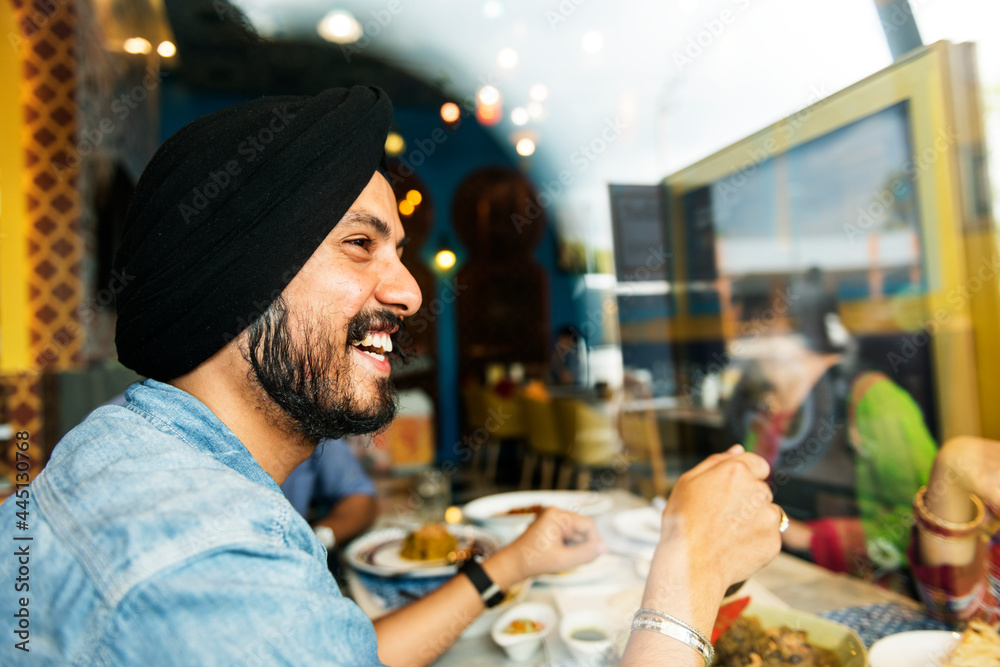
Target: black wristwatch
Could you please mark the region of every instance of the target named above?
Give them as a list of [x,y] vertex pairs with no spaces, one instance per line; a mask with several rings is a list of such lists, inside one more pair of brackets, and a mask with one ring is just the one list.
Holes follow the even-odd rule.
[[487,608],[495,607],[504,601],[505,594],[496,583],[492,581],[481,565],[482,556],[476,555],[463,562],[458,572],[466,575],[475,587],[483,600]]

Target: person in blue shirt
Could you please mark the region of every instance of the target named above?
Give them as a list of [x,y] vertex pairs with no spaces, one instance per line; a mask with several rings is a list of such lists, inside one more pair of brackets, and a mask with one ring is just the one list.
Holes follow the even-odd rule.
[[[422,303],[419,288],[400,260],[406,241],[383,152],[392,106],[380,89],[359,86],[300,97],[262,97],[203,117],[180,130],[159,148],[136,186],[115,268],[123,280],[117,299],[116,342],[120,363],[149,379],[128,388],[125,405],[99,407],[55,445],[45,469],[0,506],[0,539],[9,549],[0,563],[0,665],[427,665],[438,658],[485,608],[500,602],[512,585],[539,574],[562,572],[594,559],[605,549],[593,519],[549,507],[518,538],[485,559],[466,560],[458,574],[434,592],[373,622],[341,594],[326,565],[326,551],[307,522],[293,509],[278,487],[326,439],[380,431],[390,423],[397,409],[389,362],[399,357],[398,333]],[[696,630],[664,634],[649,620],[630,638],[623,665],[711,663],[703,633],[709,632],[726,587],[747,577],[778,553],[780,510],[772,504],[764,459],[737,449],[707,460],[679,480],[664,514],[661,542],[654,556],[642,603]],[[19,444],[38,435],[15,431]]]
[[312,526],[321,543],[329,550],[336,545],[342,546],[371,527],[377,516],[378,510],[375,486],[344,439],[320,441],[315,451],[288,475],[281,488],[289,502]]

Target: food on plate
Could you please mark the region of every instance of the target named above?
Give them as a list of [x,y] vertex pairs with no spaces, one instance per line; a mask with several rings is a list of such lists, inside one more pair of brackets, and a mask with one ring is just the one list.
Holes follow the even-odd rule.
[[513,619],[506,627],[503,632],[509,634],[527,634],[541,632],[545,627],[543,623],[529,618]]
[[715,665],[722,667],[781,667],[792,665],[799,667],[842,667],[839,659],[831,649],[814,646],[809,643],[807,632],[786,627],[764,629],[758,617],[744,616],[735,621],[719,638],[715,645],[716,653]]
[[535,514],[541,513],[546,507],[539,504],[535,504],[533,505],[514,508],[500,514],[498,516],[516,515]]
[[979,667],[987,665],[1000,665],[1000,637],[993,627],[981,621],[973,620],[965,630],[959,642],[954,648],[941,667]]
[[431,560],[446,559],[450,553],[456,551],[458,544],[457,538],[449,532],[445,526],[435,523],[423,525],[418,529],[407,534],[399,555],[404,559],[424,561]]

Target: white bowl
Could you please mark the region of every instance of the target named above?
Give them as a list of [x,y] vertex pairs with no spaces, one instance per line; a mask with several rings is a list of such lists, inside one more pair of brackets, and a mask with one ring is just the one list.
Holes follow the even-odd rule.
[[[530,602],[519,604],[510,609],[497,619],[492,628],[491,635],[494,641],[503,648],[511,660],[520,661],[528,660],[539,648],[544,638],[551,632],[557,621],[556,613],[553,608],[545,604]],[[544,626],[540,632],[521,634],[514,634],[503,632],[513,620],[525,618],[540,623]]]
[[500,616],[521,602],[528,592],[531,586],[532,580],[528,579],[513,586],[508,592],[508,598],[495,607],[484,610],[466,629],[461,635],[461,639],[479,638],[489,635],[493,624]]
[[[599,655],[608,653],[614,649],[615,626],[611,619],[606,613],[598,611],[577,611],[564,615],[560,623],[560,637],[576,660],[587,664]],[[584,640],[573,638],[573,633],[584,629],[596,629],[604,635],[605,639],[599,640]]]

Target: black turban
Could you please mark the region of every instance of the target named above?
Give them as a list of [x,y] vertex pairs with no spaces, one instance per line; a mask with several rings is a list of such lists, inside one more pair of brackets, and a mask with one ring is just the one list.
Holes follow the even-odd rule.
[[185,374],[217,352],[255,320],[276,299],[365,188],[376,170],[384,172],[384,145],[392,114],[391,103],[381,89],[357,86],[350,89],[331,89],[314,96],[267,97],[239,104],[201,118],[182,128],[161,146],[141,176],[126,218],[124,239],[114,262],[124,285],[117,297],[116,343],[120,362],[140,374],[164,381]]

